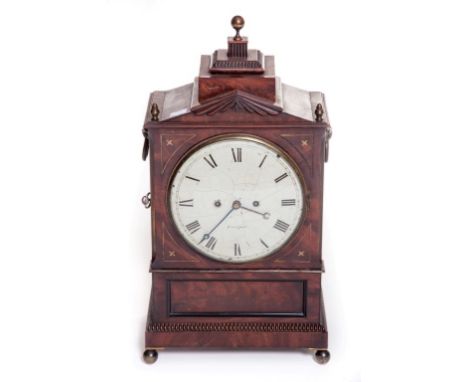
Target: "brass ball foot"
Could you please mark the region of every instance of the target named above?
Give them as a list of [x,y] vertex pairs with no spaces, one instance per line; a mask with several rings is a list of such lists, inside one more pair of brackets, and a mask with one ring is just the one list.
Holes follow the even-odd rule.
[[152,349],[146,349],[143,354],[143,358],[144,362],[148,364],[152,364],[155,363],[158,358],[158,353],[156,350]]
[[320,350],[316,350],[314,354],[314,360],[319,364],[326,364],[330,359],[330,353],[328,350],[322,349]]

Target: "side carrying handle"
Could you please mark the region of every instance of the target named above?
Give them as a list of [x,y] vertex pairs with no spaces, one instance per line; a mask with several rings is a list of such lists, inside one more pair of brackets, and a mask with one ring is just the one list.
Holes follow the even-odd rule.
[[326,129],[325,136],[325,155],[324,161],[327,162],[328,162],[329,154],[329,141],[332,136],[332,131],[331,127],[330,127]]
[[[324,161],[328,163],[329,151],[329,141],[332,136],[332,131],[331,127],[328,126],[325,132],[324,143]],[[323,122],[323,117],[324,111],[323,107],[321,103],[318,103],[316,107],[314,112],[315,116],[315,121],[318,122]]]
[[142,130],[142,133],[144,137],[144,143],[142,153],[142,158],[144,162],[148,156],[149,148],[148,130],[145,128],[142,129]]

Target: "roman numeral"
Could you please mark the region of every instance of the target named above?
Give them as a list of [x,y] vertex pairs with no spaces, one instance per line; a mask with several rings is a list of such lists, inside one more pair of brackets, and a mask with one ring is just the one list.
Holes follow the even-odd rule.
[[211,154],[209,154],[209,158],[205,157],[203,158],[210,166],[210,167],[214,168],[217,167],[217,163],[216,162]]
[[267,157],[267,155],[265,155],[260,163],[258,167],[261,168]]
[[192,234],[196,232],[201,228],[200,224],[197,219],[196,221],[193,222],[186,225],[187,230],[191,232],[189,233]]
[[179,201],[179,206],[189,207],[193,207],[194,206],[193,203],[193,199],[189,199],[191,200],[187,200]]
[[274,226],[273,227],[283,232],[284,234],[288,228],[289,226],[290,225],[280,220],[277,220]]
[[288,175],[289,174],[285,173],[281,175],[275,179],[276,184],[277,183],[286,178]]
[[199,179],[188,176],[185,177],[187,178],[197,182],[201,182],[200,181]]
[[242,162],[242,149],[237,147],[235,151],[234,148],[231,148],[232,154],[235,163],[236,162]]
[[269,246],[261,239],[259,239],[262,244],[267,248],[269,248]]
[[210,237],[205,246],[213,251],[217,241],[214,237]]
[[241,252],[240,245],[238,244],[234,244],[234,256],[241,256]]
[[281,205],[284,206],[292,206],[296,205],[296,200],[294,199],[285,199],[281,201]]

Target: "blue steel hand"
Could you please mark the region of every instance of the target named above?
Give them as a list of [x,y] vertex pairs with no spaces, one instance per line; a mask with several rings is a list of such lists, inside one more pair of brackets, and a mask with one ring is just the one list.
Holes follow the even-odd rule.
[[239,207],[241,208],[248,211],[261,215],[265,218],[263,219],[269,219],[270,215],[270,213],[266,212],[265,213],[261,213],[252,209],[244,207],[244,206]]
[[207,240],[210,236],[221,223],[236,209],[238,209],[233,207],[211,230],[211,231],[206,234],[203,235],[202,240],[197,244],[201,244],[204,240]]

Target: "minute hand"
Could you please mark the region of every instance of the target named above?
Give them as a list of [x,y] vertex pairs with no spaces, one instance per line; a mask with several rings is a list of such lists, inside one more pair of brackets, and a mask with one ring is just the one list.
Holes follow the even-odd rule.
[[235,208],[231,208],[231,209],[208,233],[203,235],[202,240],[198,243],[200,244],[205,240],[209,238],[210,236],[221,223],[235,210]]
[[235,208],[233,208],[218,222],[208,234],[209,235],[211,235],[214,230],[235,210]]

